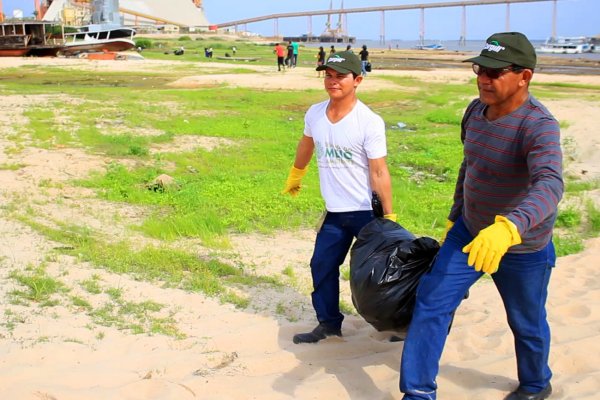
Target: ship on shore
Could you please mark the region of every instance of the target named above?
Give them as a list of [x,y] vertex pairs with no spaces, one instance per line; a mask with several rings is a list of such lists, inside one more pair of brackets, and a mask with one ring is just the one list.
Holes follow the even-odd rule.
[[[76,55],[83,53],[103,52],[104,53],[124,51],[131,49],[135,46],[133,38],[136,33],[134,29],[123,26],[119,10],[119,0],[92,0],[92,12],[90,20],[90,24],[72,28],[70,33],[65,33],[64,38],[64,43],[59,52],[64,55]],[[55,2],[50,7],[48,12],[52,12],[54,6],[58,7],[62,4]]]
[[564,37],[550,38],[542,45],[537,50],[538,53],[560,54],[579,54],[593,52],[595,47],[590,38],[583,36],[578,37]]
[[115,52],[126,51],[136,46],[133,38],[136,32],[132,28],[114,26],[94,25],[89,25],[80,28],[74,32],[65,34],[64,45],[60,48],[60,53],[64,55],[76,55],[81,53],[98,52]]
[[34,21],[21,21],[17,22],[10,22],[0,23],[0,57],[38,56],[56,56],[61,49],[64,43],[64,29],[62,25],[50,22]]

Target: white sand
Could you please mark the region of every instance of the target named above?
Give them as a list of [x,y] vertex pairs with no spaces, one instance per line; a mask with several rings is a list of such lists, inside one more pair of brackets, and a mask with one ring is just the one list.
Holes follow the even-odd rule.
[[[128,224],[140,221],[146,211],[133,206],[119,207],[95,199],[88,191],[63,184],[39,185],[45,179],[59,184],[105,166],[108,160],[73,149],[48,149],[28,148],[20,153],[11,152],[10,123],[20,119],[35,99],[8,96],[0,113],[0,150],[6,163],[21,163],[26,165],[17,171],[0,170],[0,235],[3,239],[0,255],[0,400],[66,400],[305,399],[400,399],[397,370],[403,343],[389,343],[389,333],[379,333],[357,316],[346,317],[342,339],[329,339],[317,345],[295,345],[290,341],[294,333],[313,328],[314,318],[308,295],[310,279],[307,265],[311,254],[314,234],[310,231],[272,235],[235,235],[231,239],[243,265],[253,265],[258,274],[279,274],[289,265],[298,279],[294,287],[277,293],[255,294],[265,305],[265,310],[241,311],[199,294],[193,294],[94,269],[67,256],[50,256],[56,245],[10,217],[11,209],[23,200],[31,203],[35,211],[56,220],[84,224],[116,237],[135,234],[127,229]],[[587,241],[584,253],[560,258],[551,281],[548,309],[553,341],[550,364],[554,371],[555,399],[597,399],[600,382],[597,355],[600,351],[600,238]],[[483,280],[471,289],[471,297],[460,306],[442,360],[438,379],[440,399],[500,400],[517,385],[512,340],[498,294],[489,280]],[[69,295],[86,296],[79,283],[93,277],[103,288],[120,288],[126,301],[153,300],[176,312],[177,328],[188,336],[181,340],[161,336],[133,335],[125,331],[93,324],[86,312],[63,301],[56,307],[10,304],[9,292],[17,287],[8,273],[43,264],[49,274],[73,289]],[[557,118],[568,123],[562,134],[574,144],[567,165],[568,172],[587,178],[600,178],[600,147],[597,133],[598,105],[578,98],[545,102]],[[312,69],[300,68],[281,75],[257,66],[257,74],[184,77],[174,85],[190,87],[218,83],[267,89],[321,87]],[[0,68],[36,63],[60,65],[65,67],[122,70],[163,68],[168,62],[0,59]],[[467,82],[473,74],[466,70],[412,71],[378,71],[366,79],[360,90],[373,90],[391,85],[376,76],[385,74],[408,75],[423,79]],[[600,85],[600,78],[535,74],[538,81],[584,82]],[[266,311],[268,303],[287,305],[298,322],[291,322],[276,313]],[[346,283],[341,296],[349,302],[349,290]],[[589,194],[600,204],[598,192]]]

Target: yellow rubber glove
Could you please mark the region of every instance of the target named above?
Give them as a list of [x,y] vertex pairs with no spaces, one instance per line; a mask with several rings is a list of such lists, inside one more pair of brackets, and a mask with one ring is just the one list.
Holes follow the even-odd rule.
[[509,247],[521,243],[522,240],[514,223],[502,216],[495,216],[495,223],[480,231],[478,235],[467,245],[461,250],[465,253],[469,253],[468,262],[468,266],[474,266],[476,271],[482,271],[489,274],[495,273],[498,269],[500,260],[507,251]]
[[301,188],[301,183],[302,179],[306,174],[308,170],[308,165],[303,169],[295,168],[297,167],[292,166],[290,170],[289,175],[286,181],[284,189],[281,193],[284,194],[288,193],[292,196],[297,196]]
[[452,227],[453,227],[454,223],[453,221],[447,220],[446,223],[445,230],[439,242],[440,244],[444,242],[446,238],[447,234]]
[[397,222],[397,214],[395,213],[389,213],[391,214],[386,214],[385,213],[384,218],[390,220],[394,222]]

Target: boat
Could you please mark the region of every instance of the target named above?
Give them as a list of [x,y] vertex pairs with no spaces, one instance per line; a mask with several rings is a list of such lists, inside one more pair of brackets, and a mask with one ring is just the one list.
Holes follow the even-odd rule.
[[91,16],[90,24],[74,28],[72,32],[65,33],[65,43],[61,49],[61,53],[68,56],[84,53],[108,53],[124,51],[134,48],[135,44],[133,38],[136,33],[134,29],[123,26],[119,11],[119,0],[93,0],[92,5],[93,12]]
[[259,58],[255,57],[238,57],[218,56],[215,58],[219,60],[236,61],[251,62],[259,60]]
[[30,35],[0,35],[0,56],[7,57],[18,57],[27,55],[31,49],[27,46],[30,40]]
[[135,34],[135,30],[131,28],[120,26],[116,27],[108,25],[96,24],[89,25],[77,28],[76,32],[65,33],[64,38],[64,44],[60,49],[61,54],[69,56],[82,53],[99,52],[117,52],[129,50],[135,47],[135,42],[132,40]]
[[560,37],[547,39],[546,42],[537,49],[537,53],[564,54],[576,54],[592,52],[594,48],[589,38],[582,36],[577,37]]
[[445,48],[443,45],[439,44],[430,44],[428,45],[418,45],[414,47],[415,49],[422,50],[445,50]]
[[64,30],[62,25],[50,22],[34,21],[21,21],[15,22],[0,23],[0,56],[5,57],[34,56],[56,56],[63,44],[63,38]]
[[592,52],[595,53],[600,53],[600,36],[595,36],[597,37],[593,37],[589,40],[592,45]]

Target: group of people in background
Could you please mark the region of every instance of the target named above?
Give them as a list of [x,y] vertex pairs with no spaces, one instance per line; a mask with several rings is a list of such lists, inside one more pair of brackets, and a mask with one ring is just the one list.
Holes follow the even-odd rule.
[[[274,50],[277,60],[278,71],[286,70],[284,68],[295,68],[298,62],[299,44],[289,40],[287,44],[277,43]],[[361,62],[361,76],[367,76],[367,65],[369,62],[369,52],[364,44],[358,54]],[[320,46],[316,55],[317,60],[317,76],[320,77],[324,76],[324,70],[320,70],[318,67],[324,65],[326,61],[327,54],[323,46]],[[329,51],[330,56],[334,55],[336,52],[335,46],[331,44]],[[351,44],[348,44],[345,51],[352,52],[352,48]]]
[[277,57],[278,72],[286,69],[284,68],[294,68],[297,66],[299,49],[299,43],[289,40],[285,48],[281,43],[277,43],[275,47],[274,52]]

